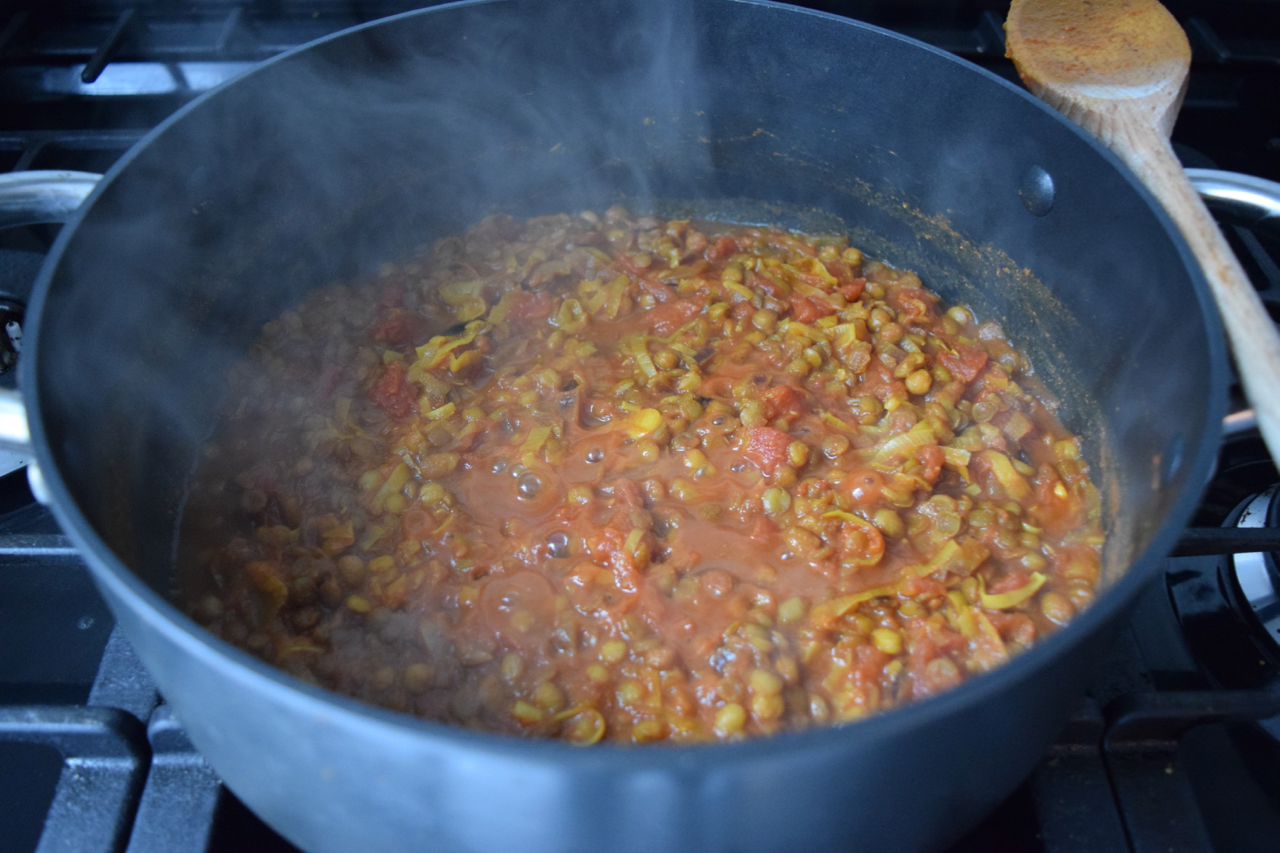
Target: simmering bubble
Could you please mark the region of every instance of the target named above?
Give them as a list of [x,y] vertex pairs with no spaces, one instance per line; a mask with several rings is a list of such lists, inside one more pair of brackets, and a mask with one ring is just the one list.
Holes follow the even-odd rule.
[[517,481],[517,490],[520,498],[530,500],[535,499],[541,492],[544,486],[544,482],[540,476],[532,472],[526,472],[521,475]]
[[553,558],[559,559],[568,557],[570,553],[570,543],[568,535],[562,531],[555,531],[550,534],[547,539],[547,547],[549,555]]

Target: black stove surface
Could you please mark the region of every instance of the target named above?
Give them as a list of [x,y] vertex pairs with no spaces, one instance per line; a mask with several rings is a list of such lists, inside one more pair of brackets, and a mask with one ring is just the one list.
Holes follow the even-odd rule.
[[[1257,626],[1227,606],[1236,594],[1226,556],[1171,557],[1143,597],[1092,689],[1036,771],[994,814],[952,848],[952,852],[1272,851],[1280,849],[1280,743],[1255,721],[1280,715],[1279,663],[1258,639]],[[0,851],[276,851],[293,849],[227,793],[187,741],[97,594],[82,563],[47,512],[32,502],[21,471],[0,478]],[[50,3],[33,1],[0,11],[0,172],[33,169],[105,170],[155,124],[202,91],[278,52],[346,27],[425,4],[320,0]],[[1186,164],[1224,168],[1280,180],[1280,3],[1263,0],[1168,2],[1190,35],[1195,55],[1189,95],[1174,135]],[[1017,77],[1003,54],[1002,21],[1008,3],[961,0],[831,0],[801,4],[870,21],[947,49],[1011,80]],[[1228,521],[1244,501],[1280,480],[1256,434],[1246,433],[1224,443],[1219,471],[1193,524],[1213,527]],[[0,292],[22,299],[57,228],[41,226],[0,230]],[[1265,238],[1229,228],[1228,235],[1274,315],[1280,318],[1280,251]]]

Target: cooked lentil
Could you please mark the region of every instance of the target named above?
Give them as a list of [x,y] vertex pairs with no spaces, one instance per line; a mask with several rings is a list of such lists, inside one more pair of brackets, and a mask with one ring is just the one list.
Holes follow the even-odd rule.
[[732,739],[855,719],[944,690],[1017,654],[1090,603],[1099,574],[1099,499],[1079,450],[996,323],[978,324],[968,309],[943,307],[914,274],[866,257],[841,238],[633,216],[618,207],[601,216],[495,217],[372,280],[327,287],[265,328],[250,357],[233,372],[224,418],[193,480],[179,544],[188,573],[180,595],[189,612],[217,634],[301,678],[385,707],[470,727],[576,742]]

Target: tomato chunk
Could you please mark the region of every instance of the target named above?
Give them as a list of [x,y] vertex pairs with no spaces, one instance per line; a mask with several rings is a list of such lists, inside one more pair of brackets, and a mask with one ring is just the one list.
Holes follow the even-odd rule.
[[923,319],[927,320],[932,319],[935,313],[936,297],[921,288],[904,287],[891,291],[887,299],[899,313],[900,322],[907,324]]
[[394,417],[402,418],[408,416],[414,409],[414,395],[412,385],[406,382],[407,367],[403,361],[391,361],[385,366],[381,375],[369,393],[371,399]]
[[936,445],[929,444],[917,448],[915,455],[922,466],[920,473],[924,480],[931,485],[935,484],[940,474],[944,459],[943,451]]
[[715,243],[705,251],[705,257],[711,261],[716,261],[734,254],[740,250],[736,241],[732,236],[724,235],[717,239]]
[[513,302],[507,316],[508,322],[514,326],[531,326],[547,319],[551,316],[553,308],[553,301],[546,291],[522,292]]
[[780,417],[795,417],[804,413],[807,409],[804,396],[791,385],[778,385],[770,388],[762,394],[762,400],[766,417],[771,421]]
[[791,296],[790,302],[793,318],[799,322],[809,324],[822,317],[831,315],[835,313],[835,308],[829,304],[803,295]]
[[787,433],[768,427],[746,427],[745,432],[745,440],[742,445],[742,453],[766,474],[772,474],[779,468],[786,464],[791,437]]
[[971,383],[976,379],[988,362],[988,354],[983,350],[974,346],[957,342],[954,353],[944,350],[939,353],[938,359],[947,369],[967,383]]
[[856,277],[849,283],[838,288],[838,292],[849,302],[858,300],[862,295],[865,289],[866,279],[861,277]]
[[688,300],[666,302],[658,305],[647,312],[650,325],[655,334],[666,336],[672,334],[701,312],[703,306],[701,301]]
[[422,331],[423,321],[402,308],[397,307],[390,310],[371,330],[373,338],[378,341],[390,343],[396,346],[402,346],[412,343]]

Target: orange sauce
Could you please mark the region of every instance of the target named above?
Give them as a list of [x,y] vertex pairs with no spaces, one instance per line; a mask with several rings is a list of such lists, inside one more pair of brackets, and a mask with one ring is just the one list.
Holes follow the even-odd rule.
[[518,222],[498,216],[371,281],[328,287],[273,324],[233,377],[224,420],[193,483],[183,525],[184,603],[211,630],[305,680],[406,713],[509,734],[561,737],[574,742],[731,739],[852,720],[946,689],[1005,661],[1090,603],[1098,575],[1098,499],[1078,449],[1028,377],[1030,367],[994,324],[979,325],[965,308],[945,309],[913,274],[864,257],[842,238],[643,217],[612,211]]

